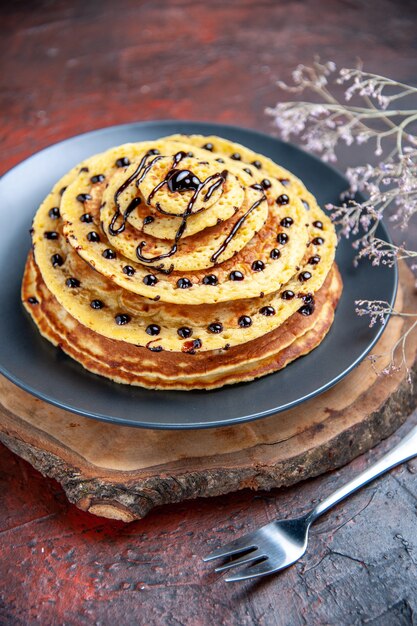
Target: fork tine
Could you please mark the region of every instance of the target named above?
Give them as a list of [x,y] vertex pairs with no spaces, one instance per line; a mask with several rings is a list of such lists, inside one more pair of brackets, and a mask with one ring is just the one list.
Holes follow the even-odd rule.
[[203,557],[203,561],[206,562],[219,558],[223,558],[234,555],[247,550],[254,549],[258,547],[256,542],[254,539],[254,532],[246,535],[228,543],[207,555],[208,556]]
[[252,579],[270,574],[286,567],[286,565],[279,567],[272,567],[268,558],[267,558],[258,563],[253,564],[246,567],[238,573],[230,576],[225,577],[225,582],[237,582]]
[[215,572],[222,572],[227,570],[233,567],[249,563],[255,561],[264,556],[259,550],[260,549],[255,549],[255,550],[238,558],[231,561],[220,566],[215,569]]

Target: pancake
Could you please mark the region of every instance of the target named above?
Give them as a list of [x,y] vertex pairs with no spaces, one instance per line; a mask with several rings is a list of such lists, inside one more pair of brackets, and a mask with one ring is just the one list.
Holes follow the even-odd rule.
[[[309,262],[315,252],[306,249],[306,255],[296,276],[277,291],[261,297],[194,306],[168,303],[141,297],[122,289],[108,278],[99,274],[83,261],[60,233],[59,219],[54,219],[58,239],[44,240],[49,249],[47,272],[40,270],[48,287],[65,309],[82,324],[109,338],[121,340],[137,345],[147,345],[150,341],[149,326],[158,326],[159,332],[152,337],[154,347],[159,347],[165,350],[182,351],[190,337],[200,342],[199,350],[204,351],[223,347],[227,344],[231,346],[246,342],[261,336],[277,327],[291,315],[304,305],[302,297],[313,291],[315,283],[323,281],[319,272],[313,273],[318,266],[314,266]],[[306,270],[302,268],[312,268],[311,277],[306,283],[299,280]],[[128,322],[119,326],[115,321],[119,315],[128,316]],[[221,331],[212,333],[213,324],[221,324]],[[243,318],[250,320],[250,324],[242,326],[239,321]],[[185,328],[189,329],[184,338],[178,331]],[[38,243],[35,244],[35,256],[38,263]],[[287,298],[292,292],[293,298]]]
[[[64,231],[73,247],[93,267],[123,288],[145,296],[175,303],[198,304],[208,302],[217,302],[257,296],[261,293],[270,293],[289,280],[305,255],[307,244],[312,256],[320,255],[320,263],[313,268],[311,291],[319,288],[333,261],[336,241],[332,223],[313,201],[308,211],[297,203],[298,197],[289,198],[287,204],[278,206],[275,202],[270,209],[266,224],[256,236],[232,259],[212,268],[208,271],[166,275],[116,254],[104,237],[100,236],[94,196],[78,207],[78,217],[72,217],[64,226]],[[50,259],[53,253],[59,253],[59,241],[45,238],[49,228],[56,230],[61,221],[48,218],[53,207],[60,209],[62,182],[60,180],[40,208],[34,220],[33,240],[36,250],[36,259],[49,288],[55,293],[53,282],[55,272],[51,269]],[[280,224],[286,218],[292,219],[291,233]],[[87,239],[93,231],[102,240],[93,244]],[[235,281],[229,279],[239,271],[245,280]],[[252,268],[257,260],[264,266],[262,271],[256,271]],[[215,277],[216,284],[206,284],[208,274]],[[155,271],[157,275],[157,282],[150,283],[149,278]],[[283,235],[289,239],[283,244],[276,240]],[[178,284],[192,285],[185,289],[178,288]],[[314,222],[322,223],[320,230],[313,226]],[[303,227],[305,229],[302,246],[300,239]],[[321,242],[318,248],[314,242],[319,237]],[[133,269],[126,275],[126,266]],[[87,214],[89,221],[81,221]],[[128,150],[124,145],[122,154]]]
[[321,342],[331,326],[342,287],[341,278],[336,266],[333,267],[321,289],[316,293],[316,308],[310,316],[305,316],[297,312],[278,329],[256,341],[224,351],[216,351],[197,354],[171,353],[160,352],[150,354],[146,348],[134,347],[121,341],[109,340],[80,324],[63,309],[47,288],[31,255],[29,255],[22,286],[22,301],[44,337],[82,364],[86,369],[121,383],[143,386],[154,389],[210,389],[229,384],[251,380],[282,368],[295,359],[309,352]]
[[257,377],[280,368],[319,344],[330,327],[341,288],[341,278],[334,264],[336,237],[333,225],[300,180],[284,168],[242,146],[218,137],[176,136],[116,147],[86,159],[60,179],[36,212],[32,232],[33,253],[28,257],[21,297],[43,335],[62,348],[85,367],[112,380],[155,388],[212,388]]

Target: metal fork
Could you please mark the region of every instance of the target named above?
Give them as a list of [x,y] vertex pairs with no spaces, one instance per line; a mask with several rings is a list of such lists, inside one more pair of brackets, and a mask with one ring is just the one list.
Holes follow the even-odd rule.
[[268,575],[288,567],[302,557],[306,550],[309,528],[314,521],[336,504],[363,486],[397,465],[410,459],[417,455],[417,425],[403,439],[398,445],[380,459],[342,487],[338,489],[318,504],[315,508],[305,515],[299,518],[284,520],[276,520],[216,550],[202,560],[209,561],[219,558],[237,557],[216,568],[215,572],[222,572],[237,566],[247,565],[237,573],[224,579],[228,582],[232,582],[246,580]]

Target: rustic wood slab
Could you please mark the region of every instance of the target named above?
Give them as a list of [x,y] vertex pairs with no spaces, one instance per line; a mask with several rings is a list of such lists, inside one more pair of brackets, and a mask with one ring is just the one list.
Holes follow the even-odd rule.
[[[245,488],[263,489],[292,484],[345,464],[386,437],[402,424],[415,404],[415,390],[407,381],[404,369],[389,376],[378,376],[367,359],[336,387],[292,410],[247,424],[201,431],[165,431],[116,426],[80,417],[52,406],[24,392],[5,379],[0,379],[0,440],[13,451],[28,461],[45,475],[57,479],[63,487],[69,500],[82,509],[100,516],[128,521],[141,518],[157,505],[203,496],[214,496]],[[382,356],[380,368],[386,362],[391,349],[410,322],[398,317],[392,319],[373,352]],[[400,269],[400,284],[396,307],[405,311],[417,309],[417,295],[413,286],[413,275],[403,264]],[[417,337],[415,332],[409,338],[407,359],[415,377],[417,358]]]

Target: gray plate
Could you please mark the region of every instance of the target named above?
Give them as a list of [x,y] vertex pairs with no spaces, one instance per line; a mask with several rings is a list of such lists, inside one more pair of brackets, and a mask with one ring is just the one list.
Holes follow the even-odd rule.
[[[173,133],[215,134],[234,140],[270,157],[298,175],[317,198],[320,205],[339,201],[339,194],[348,187],[343,176],[319,160],[296,147],[252,130],[218,124],[172,121],[130,124],[103,129],[72,138],[37,153],[7,173],[0,181],[0,206],[2,227],[0,231],[0,281],[2,296],[0,311],[0,371],[12,381],[30,393],[58,406],[78,414],[119,424],[162,429],[179,429],[213,427],[252,420],[288,409],[324,391],[339,381],[363,359],[381,334],[383,327],[379,325],[369,328],[367,319],[356,316],[354,302],[358,299],[380,299],[392,303],[395,297],[397,282],[396,268],[372,267],[366,260],[355,270],[353,266],[354,252],[349,241],[341,240],[337,252],[337,261],[343,277],[344,289],[333,326],[322,344],[310,354],[296,361],[283,370],[250,383],[241,384],[207,392],[152,391],[113,383],[88,372],[41,337],[21,305],[19,293],[25,259],[30,245],[29,228],[36,209],[56,181],[79,161],[93,154],[126,142],[146,140]],[[380,224],[377,235],[383,238],[388,237],[385,227]]]

